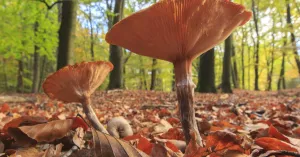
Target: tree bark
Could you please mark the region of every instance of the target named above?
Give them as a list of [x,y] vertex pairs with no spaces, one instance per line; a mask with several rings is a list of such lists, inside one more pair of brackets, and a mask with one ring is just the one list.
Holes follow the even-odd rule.
[[9,89],[8,84],[8,80],[6,70],[6,60],[3,58],[2,57],[3,62],[1,63],[3,63],[2,67],[3,65],[2,69],[3,67],[3,74],[4,72],[3,76],[4,82],[5,91],[8,91]]
[[41,89],[42,84],[44,77],[45,73],[44,75],[47,63],[47,58],[48,57],[44,56],[42,58],[42,64],[40,69],[40,73],[39,86],[37,87],[39,87],[38,91],[42,90]]
[[175,91],[176,90],[175,79],[175,68],[174,66],[172,73],[173,74],[172,77],[171,87],[172,91]]
[[237,64],[235,54],[235,48],[233,43],[232,48],[232,71],[233,75],[232,76],[234,88],[239,88],[239,79],[238,75]]
[[206,53],[202,54],[199,58],[199,65],[198,78],[198,82],[196,90],[197,92],[206,93],[216,93],[217,91],[215,85],[215,55],[214,48],[212,48]]
[[156,70],[157,66],[156,68],[157,64],[157,59],[154,59],[153,57],[152,62],[152,66],[151,77],[151,81],[150,90],[155,90],[156,80],[157,68]]
[[[34,59],[33,68],[33,76],[32,89],[32,93],[38,93],[39,89],[40,69],[39,71],[40,63],[39,52],[38,52],[40,48],[39,47],[37,44],[38,43],[35,43],[34,50],[34,57],[33,61]],[[40,23],[36,22],[34,28],[35,34],[35,38],[37,38],[37,35],[39,24]]]
[[297,48],[296,42],[296,38],[294,32],[292,20],[291,15],[291,11],[290,4],[289,0],[286,0],[286,5],[287,19],[288,29],[289,27],[291,38],[291,42],[293,47],[293,51],[295,60],[298,70],[298,73],[300,77],[300,61]]
[[283,45],[282,56],[282,60],[280,74],[277,85],[277,89],[280,90],[282,86],[283,90],[284,89],[286,88],[285,77],[285,60],[286,54],[285,50],[286,52],[287,40],[288,37],[287,32],[284,38]]
[[231,65],[231,60],[232,44],[232,36],[230,35],[225,41],[225,49],[223,61],[223,65],[222,80],[221,86],[222,90],[222,92],[227,93],[232,93],[231,85],[230,81]]
[[59,44],[57,60],[57,70],[67,65],[72,64],[73,50],[73,41],[75,34],[76,18],[77,0],[64,0],[62,6],[62,18],[60,27],[59,32]]
[[16,89],[17,93],[22,93],[24,89],[23,78],[24,71],[23,67],[23,63],[22,58],[18,60],[18,72],[17,81],[17,85]]
[[[276,28],[275,23],[276,25],[275,21],[275,17],[273,15],[273,22],[272,33],[271,31],[272,35],[272,42],[271,40],[272,44],[271,42],[272,47],[271,52],[271,57],[270,61],[268,58],[267,61],[268,74],[267,79],[268,85],[267,89],[268,91],[272,90],[272,79],[274,66],[275,46],[275,26]],[[270,65],[270,70],[269,68]]]
[[[114,45],[110,45],[110,58],[109,56],[110,62],[114,65],[114,69],[111,72],[109,78],[109,82],[108,89],[118,89],[123,88],[123,52],[121,47]],[[121,20],[123,16],[124,0],[116,0],[114,10],[113,24],[112,22],[113,25],[120,21]]]
[[91,57],[92,59],[90,60],[94,61],[95,60],[94,45],[94,31],[92,21],[92,17],[91,8],[89,8],[89,17],[88,17],[90,28],[90,49]]
[[244,48],[245,44],[244,45],[245,41],[244,42],[245,38],[245,31],[243,27],[242,29],[242,37],[241,52],[241,63],[242,79],[242,89],[245,89],[245,60],[244,62],[245,58],[243,57],[245,57],[244,50],[245,52]]
[[256,39],[255,47],[254,51],[255,63],[254,67],[255,73],[255,83],[254,81],[255,90],[259,90],[259,84],[258,86],[259,76],[259,52],[260,42],[260,38],[258,24],[258,7],[255,3],[255,0],[252,0],[252,4],[253,18],[255,26],[255,31],[257,36]]
[[286,88],[285,79],[285,60],[286,54],[283,50],[282,57],[282,62],[281,66],[280,75],[277,86],[277,89],[280,90],[282,86],[283,90],[284,89]]

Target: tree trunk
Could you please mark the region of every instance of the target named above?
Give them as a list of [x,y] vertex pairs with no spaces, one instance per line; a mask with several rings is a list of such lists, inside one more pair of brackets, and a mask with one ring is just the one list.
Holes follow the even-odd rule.
[[280,90],[282,86],[283,88],[284,89],[286,88],[285,83],[285,75],[284,77],[285,73],[285,59],[286,53],[284,51],[286,50],[283,50],[282,57],[282,62],[281,66],[280,75],[277,86],[277,89]]
[[287,39],[288,37],[287,32],[283,40],[282,58],[282,60],[280,74],[277,85],[277,89],[280,90],[282,86],[283,90],[284,89],[286,88],[285,79],[285,61],[286,53]]
[[16,89],[17,93],[22,93],[24,89],[23,78],[24,71],[23,67],[23,63],[22,58],[18,60],[18,72],[17,81],[17,85]]
[[39,90],[38,91],[42,90],[40,89],[42,85],[44,77],[45,73],[44,75],[45,71],[45,68],[47,64],[47,58],[48,57],[44,56],[42,58],[42,64],[40,69],[40,73],[39,86]]
[[[273,15],[273,22],[272,33],[271,31],[272,35],[272,42],[271,40],[272,44],[271,42],[272,47],[271,54],[271,59],[270,61],[267,59],[268,76],[267,77],[268,81],[267,79],[268,85],[267,89],[268,91],[272,90],[272,79],[274,66],[275,46],[275,29],[276,25],[275,21],[275,17]],[[271,66],[270,69],[269,71],[269,66]]]
[[232,66],[233,66],[232,69],[233,74],[232,76],[233,80],[234,88],[239,88],[239,81],[238,72],[236,59],[235,54],[235,48],[233,44],[232,47],[232,63],[233,61]]
[[198,78],[198,82],[196,90],[197,92],[206,93],[216,93],[215,80],[215,64],[214,66],[215,61],[215,57],[214,48],[212,48],[206,53],[202,54],[199,58],[199,65]]
[[244,48],[245,44],[244,46],[245,40],[244,42],[245,38],[245,31],[243,27],[242,29],[242,35],[243,33],[242,37],[241,52],[241,63],[242,79],[242,89],[245,89],[245,60],[244,62],[245,58],[243,57],[245,57],[244,50],[245,52]]
[[3,65],[3,70],[4,76],[3,74],[4,79],[4,83],[5,91],[8,91],[9,89],[8,84],[8,80],[6,70],[6,60],[3,58],[2,57],[3,62],[1,63],[3,63],[2,67]]
[[259,84],[258,86],[259,76],[259,54],[260,38],[258,24],[258,6],[255,4],[255,0],[252,0],[252,4],[253,18],[255,26],[255,31],[257,36],[256,39],[255,47],[254,51],[255,63],[254,67],[255,73],[255,83],[254,81],[255,90],[259,90]]
[[76,18],[77,0],[64,0],[62,6],[62,18],[60,27],[59,32],[59,44],[57,60],[57,70],[69,64],[72,64],[73,50],[73,41],[75,34]]
[[94,46],[94,31],[92,21],[92,17],[91,8],[89,8],[89,17],[88,17],[90,28],[90,50],[92,61],[96,60],[95,59]]
[[287,17],[287,21],[288,27],[290,31],[291,37],[291,41],[293,48],[294,55],[295,61],[298,69],[298,73],[300,77],[300,61],[297,49],[296,40],[294,32],[292,20],[291,15],[291,11],[290,4],[289,0],[286,0]]
[[152,62],[152,68],[151,77],[151,81],[150,90],[155,90],[156,80],[157,68],[156,70],[157,66],[156,68],[157,64],[157,59],[154,59],[153,57]]
[[250,61],[251,63],[251,46],[248,46],[248,89],[249,91],[251,87],[250,86],[251,78],[250,73],[251,75]]
[[175,68],[173,68],[173,72],[172,75],[173,73],[172,77],[172,81],[171,85],[172,89],[171,87],[172,91],[175,91],[176,90],[175,81]]
[[225,41],[225,48],[223,61],[223,65],[222,80],[221,86],[222,90],[222,92],[227,93],[232,93],[231,85],[230,81],[231,65],[231,60],[232,44],[232,36],[230,35]]
[[[34,57],[33,61],[34,59],[33,68],[33,76],[32,89],[32,93],[38,93],[39,87],[40,71],[39,69],[40,65],[39,60],[40,60],[39,56],[39,52],[38,52],[40,48],[39,47],[37,44],[38,43],[35,43],[34,50]],[[37,34],[39,25],[38,22],[36,22],[34,28],[35,34],[35,38],[37,38]]]
[[[114,65],[114,69],[113,69],[110,74],[109,81],[108,89],[116,89],[123,88],[123,52],[121,47],[114,45],[110,45],[110,58],[109,56],[110,62]],[[113,26],[115,24],[121,20],[123,16],[124,0],[116,0],[114,10],[113,24],[112,22]]]

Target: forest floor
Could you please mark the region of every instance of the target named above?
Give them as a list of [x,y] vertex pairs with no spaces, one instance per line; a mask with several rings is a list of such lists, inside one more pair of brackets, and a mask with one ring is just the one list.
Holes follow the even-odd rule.
[[[271,154],[276,154],[295,156],[300,152],[300,89],[294,89],[277,92],[258,92],[239,90],[235,90],[233,94],[203,94],[195,93],[195,108],[198,127],[206,147],[200,147],[195,144],[193,140],[187,148],[181,144],[184,138],[179,120],[176,96],[176,93],[172,93],[153,91],[145,91],[119,90],[95,92],[92,96],[92,101],[93,105],[96,109],[96,113],[101,123],[105,125],[114,117],[122,116],[129,121],[135,135],[125,139],[132,142],[138,148],[147,154],[153,156],[164,156],[168,154],[171,156],[183,156],[185,149],[186,151],[185,156],[195,157],[196,156],[267,156]],[[60,143],[64,143],[63,153],[68,152],[70,155],[71,146],[66,148],[67,143],[57,140],[63,137],[70,135],[64,134],[59,136],[53,135],[52,139],[42,140],[37,135],[33,135],[23,128],[28,126],[33,127],[38,124],[42,124],[53,121],[65,120],[71,117],[75,117],[79,114],[85,117],[80,104],[66,104],[49,99],[45,94],[10,94],[8,95],[0,94],[0,130],[1,134],[0,149],[0,155],[8,154],[37,153],[44,155],[48,153],[50,148],[59,154],[61,150],[56,145],[56,149],[50,146],[43,146],[47,143],[56,144]],[[91,142],[87,139],[80,135],[84,144],[78,148],[90,148]],[[26,134],[34,143],[24,142],[24,139],[16,139],[17,135],[23,136]],[[14,131],[8,127],[17,128],[24,134],[19,133],[15,135]],[[157,148],[157,143],[165,143],[163,150]],[[68,131],[72,130],[77,133],[78,129],[74,130],[73,125]],[[74,140],[74,132],[73,135],[73,144],[78,146]],[[25,149],[20,147],[31,147]],[[84,128],[83,124],[78,125]],[[53,140],[60,141],[53,143]],[[174,144],[178,148],[173,148]],[[43,136],[48,135],[44,132]],[[179,153],[178,149],[183,151]]]

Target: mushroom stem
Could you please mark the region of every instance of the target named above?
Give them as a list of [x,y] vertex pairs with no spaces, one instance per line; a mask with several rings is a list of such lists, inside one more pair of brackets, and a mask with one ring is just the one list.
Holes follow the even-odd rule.
[[193,101],[195,84],[193,83],[192,78],[192,73],[191,69],[192,65],[192,61],[189,59],[185,60],[181,60],[174,63],[175,73],[176,89],[177,93],[177,97],[179,105],[180,117],[185,137],[186,141],[187,145],[188,144],[191,138],[190,134],[190,130],[193,130],[196,134],[196,142],[201,146],[203,146],[202,141],[197,125],[195,117],[195,113]]
[[95,127],[95,129],[104,133],[107,133],[108,134],[107,130],[105,128],[100,122],[97,117],[91,105],[91,102],[89,97],[85,97],[83,101],[82,102],[83,109],[87,117],[87,118],[91,124],[94,129]]

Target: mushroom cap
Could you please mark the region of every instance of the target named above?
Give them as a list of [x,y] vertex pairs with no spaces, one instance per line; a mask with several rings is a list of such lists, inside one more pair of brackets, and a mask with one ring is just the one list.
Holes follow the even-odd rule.
[[156,58],[173,62],[187,58],[193,59],[226,39],[236,27],[243,25],[249,21],[252,16],[252,12],[246,10],[244,6],[230,2],[226,0],[162,0],[145,9],[135,13],[122,20],[113,26],[111,30],[106,35],[106,41],[113,45],[119,45],[136,53],[142,55]]
[[86,62],[78,63],[74,65],[69,65],[61,69],[47,77],[43,84],[43,88],[45,93],[52,99],[57,99],[64,102],[68,103],[73,102],[82,102],[85,98],[90,97],[91,94],[102,84],[109,72],[113,69],[113,65],[109,62],[101,61],[97,61],[95,62]]

